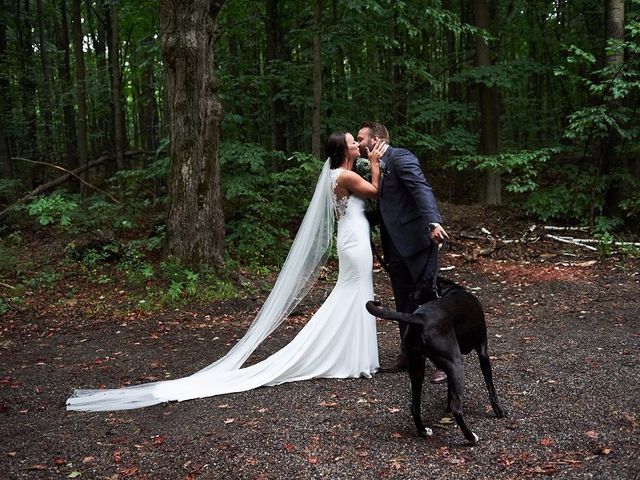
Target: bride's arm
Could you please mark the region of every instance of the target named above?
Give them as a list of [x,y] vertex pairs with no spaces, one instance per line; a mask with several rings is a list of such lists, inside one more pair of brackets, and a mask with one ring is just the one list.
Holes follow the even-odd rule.
[[346,171],[341,174],[338,180],[339,186],[361,197],[377,199],[380,175],[379,159],[384,155],[389,145],[384,142],[380,142],[375,145],[373,150],[369,154],[369,158],[371,169],[371,182],[368,182],[359,175],[352,171]]

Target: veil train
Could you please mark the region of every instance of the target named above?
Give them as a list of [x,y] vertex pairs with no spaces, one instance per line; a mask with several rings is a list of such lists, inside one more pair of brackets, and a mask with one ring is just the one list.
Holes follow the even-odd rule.
[[255,349],[281,324],[310,290],[327,258],[334,232],[334,207],[330,176],[330,161],[326,160],[322,169],[311,201],[287,257],[270,294],[246,333],[228,353],[213,363],[187,377],[114,389],[77,389],[67,401],[67,410],[84,411],[108,411],[140,408],[168,401],[179,401],[210,396],[220,393],[216,388],[226,382],[233,382],[244,363]]

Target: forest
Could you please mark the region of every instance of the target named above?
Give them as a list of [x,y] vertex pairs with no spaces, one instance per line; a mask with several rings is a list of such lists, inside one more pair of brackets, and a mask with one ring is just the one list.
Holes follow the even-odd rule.
[[[640,478],[640,331],[638,327],[640,288],[640,0],[0,0],[0,432],[0,470],[7,478],[212,479],[350,478],[529,479]],[[273,286],[306,211],[326,157],[323,145],[333,131],[356,132],[365,120],[385,123],[392,144],[413,151],[434,191],[449,239],[437,255],[439,274],[472,292],[482,306],[480,333],[505,417],[496,419],[475,354],[464,356],[464,414],[481,441],[467,445],[452,414],[448,384],[431,384],[432,364],[427,361],[421,414],[434,435],[419,437],[411,416],[408,374],[372,370],[370,378],[314,378],[217,396],[177,401],[117,412],[69,412],[64,405],[77,389],[114,389],[191,376],[235,350],[278,288]],[[312,287],[291,294],[277,330],[262,329],[266,338],[242,367],[286,350],[326,303],[339,275],[335,244]],[[354,311],[340,301],[338,313],[317,328],[327,349],[343,348],[345,359],[362,344]],[[396,322],[363,316],[381,365],[391,365],[402,349]],[[380,260],[373,257],[373,297],[390,309],[398,297]],[[447,327],[452,356],[462,351]],[[379,252],[382,237],[374,230],[371,243]],[[300,274],[279,277],[301,286]],[[348,328],[327,328],[338,317]],[[347,285],[352,304],[362,301]]]
[[181,2],[138,0],[1,0],[0,5],[0,256],[5,284],[21,271],[19,250],[28,246],[27,236],[36,231],[63,250],[62,261],[75,262],[108,283],[101,266],[115,264],[131,285],[143,286],[160,279],[169,298],[187,297],[206,276],[216,291],[226,291],[225,272],[267,269],[281,263],[304,212],[323,159],[323,143],[332,130],[356,131],[363,120],[378,120],[389,126],[392,144],[410,149],[418,158],[440,201],[462,205],[480,204],[508,210],[536,221],[586,227],[605,243],[635,237],[640,209],[640,131],[638,127],[640,28],[640,2],[617,0],[456,1],[316,0],[311,4],[292,0]]

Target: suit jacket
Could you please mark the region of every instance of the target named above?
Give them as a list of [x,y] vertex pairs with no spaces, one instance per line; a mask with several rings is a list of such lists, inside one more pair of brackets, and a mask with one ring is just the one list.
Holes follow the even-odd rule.
[[379,192],[379,208],[384,225],[395,247],[403,257],[409,257],[432,246],[428,227],[429,223],[442,223],[442,219],[431,187],[427,181],[416,157],[408,149],[388,147],[387,151],[381,160],[383,176],[381,180]]

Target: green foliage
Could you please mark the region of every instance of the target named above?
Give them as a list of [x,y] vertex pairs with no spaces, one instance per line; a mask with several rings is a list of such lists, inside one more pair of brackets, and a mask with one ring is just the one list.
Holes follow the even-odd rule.
[[613,218],[600,216],[596,216],[594,220],[594,232],[596,236],[600,236],[603,240],[609,240],[613,241],[612,232],[613,232],[620,227],[623,226],[624,222],[621,218]]
[[283,261],[291,241],[291,229],[298,226],[305,212],[322,164],[309,154],[295,154],[288,159],[278,152],[269,152],[256,145],[235,143],[227,143],[222,146],[220,154],[222,173],[222,188],[225,199],[225,212],[227,233],[226,244],[231,256],[242,263],[254,266],[269,264],[277,264]]
[[168,288],[151,295],[161,304],[179,305],[197,300],[202,301],[216,301],[231,298],[237,294],[236,288],[229,282],[225,280],[218,274],[211,272],[204,272],[198,273],[190,270],[177,263],[169,261],[161,264],[162,277],[168,282]]
[[26,286],[32,289],[40,287],[41,288],[52,289],[56,287],[61,277],[60,272],[51,269],[48,269],[38,272],[26,282]]
[[25,207],[29,215],[37,217],[40,225],[50,225],[57,224],[65,229],[69,229],[73,228],[72,219],[78,208],[78,204],[63,194],[57,192],[48,196],[40,196],[29,202]]
[[192,297],[196,294],[199,282],[199,274],[183,267],[177,263],[162,263],[162,270],[164,275],[170,282],[169,288],[166,294],[168,299],[172,301],[175,301],[184,295],[188,297]]
[[557,184],[534,191],[524,203],[524,208],[538,216],[544,221],[551,219],[564,220],[578,220],[582,222],[589,221],[593,212],[602,210],[603,202],[602,193],[606,189],[607,183],[606,179],[595,176],[593,168],[583,169],[576,165],[566,164],[559,170],[555,170],[551,173],[555,178]]
[[453,157],[445,163],[445,166],[459,170],[471,168],[481,171],[491,169],[501,174],[506,182],[506,190],[515,193],[522,193],[534,191],[539,187],[536,178],[543,167],[549,160],[553,154],[557,154],[560,150],[556,148],[545,148],[533,151],[523,151],[515,153],[505,153],[497,155],[466,155]]
[[12,198],[15,196],[16,192],[20,191],[23,187],[22,181],[19,179],[6,179],[0,178],[0,198]]
[[12,275],[16,272],[18,264],[18,260],[14,253],[12,249],[0,243],[0,278]]
[[169,172],[170,164],[170,160],[167,156],[162,156],[143,168],[118,171],[116,175],[109,180],[110,185],[112,185],[118,195],[134,198],[138,196],[140,191],[144,189],[149,189],[153,182],[158,181],[163,182],[166,178]]

